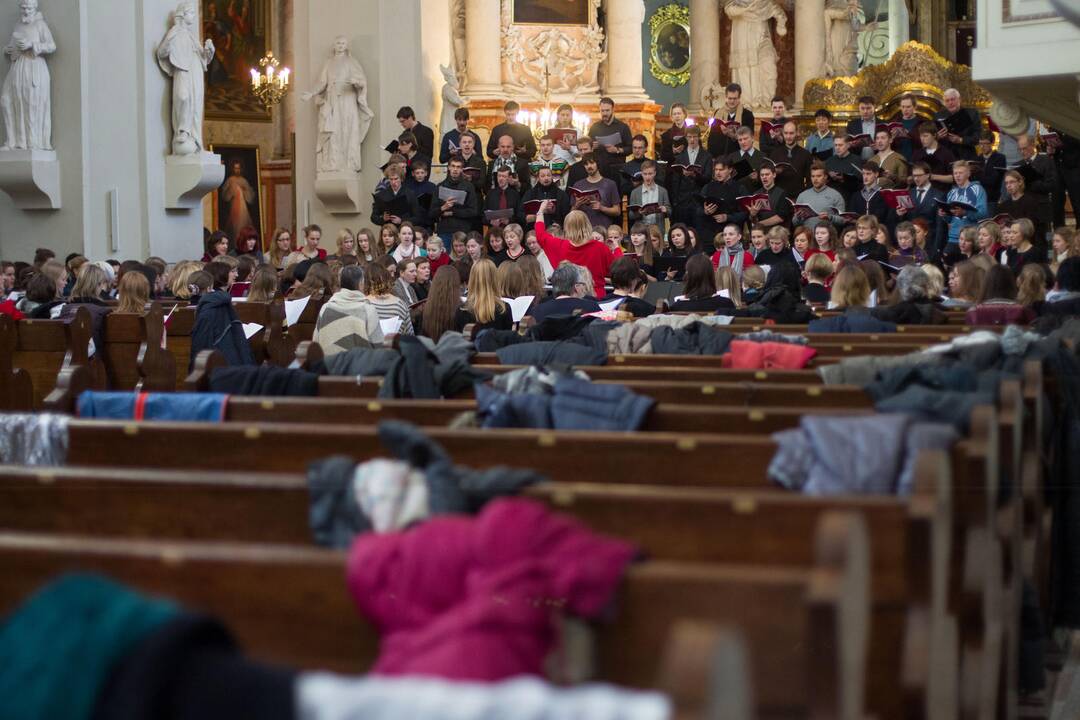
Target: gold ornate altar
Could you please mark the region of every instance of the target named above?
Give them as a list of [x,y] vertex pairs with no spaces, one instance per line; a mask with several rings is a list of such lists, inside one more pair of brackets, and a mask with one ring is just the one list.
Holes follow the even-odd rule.
[[863,68],[854,76],[812,79],[805,86],[803,96],[804,113],[811,115],[823,107],[838,117],[854,116],[858,109],[858,97],[865,95],[873,96],[878,102],[880,116],[887,117],[898,111],[899,98],[908,93],[916,97],[919,115],[930,116],[942,107],[942,92],[948,88],[956,88],[961,94],[964,106],[986,111],[992,102],[989,93],[972,80],[970,67],[948,61],[929,46],[915,41],[909,41],[900,47],[886,63]]

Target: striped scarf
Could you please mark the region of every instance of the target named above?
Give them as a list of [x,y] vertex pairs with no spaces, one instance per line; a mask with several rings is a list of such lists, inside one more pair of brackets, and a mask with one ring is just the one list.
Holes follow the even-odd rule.
[[719,252],[719,267],[730,267],[740,278],[743,269],[744,257],[744,251],[739,247],[735,252],[735,257],[732,258],[729,248],[725,247]]

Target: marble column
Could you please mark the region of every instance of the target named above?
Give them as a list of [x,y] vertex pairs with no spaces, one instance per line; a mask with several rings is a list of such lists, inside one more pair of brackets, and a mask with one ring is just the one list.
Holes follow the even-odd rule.
[[715,0],[690,0],[691,68],[689,110],[691,114],[701,113],[701,95],[709,86],[719,83],[719,58],[722,51],[720,45],[720,4]]
[[648,99],[642,84],[642,46],[641,35],[645,12],[643,0],[606,0],[605,5],[607,24],[607,76],[604,94],[609,96],[618,103],[639,102]]
[[906,0],[888,0],[889,24],[889,45],[890,57],[901,46],[909,40],[910,32],[910,18]]
[[803,90],[808,81],[823,74],[825,54],[825,33],[824,0],[795,0],[795,88],[794,107],[802,108]]
[[501,39],[500,4],[499,0],[466,0],[467,87],[464,94],[472,100],[503,98],[500,55]]

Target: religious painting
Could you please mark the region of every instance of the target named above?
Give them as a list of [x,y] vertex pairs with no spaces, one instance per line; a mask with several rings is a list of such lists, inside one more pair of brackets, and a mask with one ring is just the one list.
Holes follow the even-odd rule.
[[513,12],[512,22],[516,24],[571,25],[588,25],[592,23],[591,13],[593,4],[588,0],[512,0]]
[[225,167],[225,180],[213,194],[214,225],[234,240],[241,229],[249,226],[255,229],[260,238],[264,238],[264,220],[262,191],[259,170],[260,166],[259,147],[252,145],[219,145],[211,146],[211,152],[219,154]]
[[689,23],[689,9],[683,5],[669,4],[657,9],[650,19],[650,54],[649,59],[650,73],[661,83],[674,87],[686,84],[690,77],[691,53]]
[[258,69],[258,62],[270,49],[271,27],[271,0],[201,0],[202,38],[212,40],[216,50],[206,73],[205,116],[207,120],[224,120],[254,122],[272,122],[271,113],[251,91],[251,69]]

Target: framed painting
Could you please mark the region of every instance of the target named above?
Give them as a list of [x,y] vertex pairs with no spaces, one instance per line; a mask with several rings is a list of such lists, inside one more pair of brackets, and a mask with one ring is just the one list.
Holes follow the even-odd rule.
[[264,238],[264,211],[260,173],[260,159],[258,145],[226,145],[219,144],[211,146],[211,152],[219,154],[225,167],[225,179],[213,195],[214,223],[216,228],[226,233],[231,240],[235,240],[240,230],[248,226],[254,227],[260,238]]
[[663,84],[675,87],[686,84],[689,80],[691,60],[690,31],[689,27],[690,15],[688,7],[675,4],[668,4],[657,9],[650,19],[650,54],[649,59],[650,73]]
[[271,19],[271,0],[201,0],[202,37],[213,41],[216,50],[206,73],[205,116],[206,120],[218,120],[256,122],[272,122],[271,113],[251,91],[250,69],[258,67],[258,62],[269,51],[272,34]]
[[592,0],[512,0],[513,15],[512,22],[516,24],[570,25],[589,26],[592,22]]

